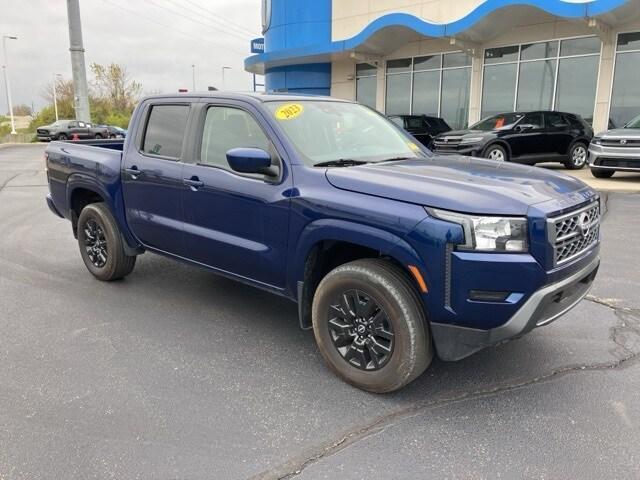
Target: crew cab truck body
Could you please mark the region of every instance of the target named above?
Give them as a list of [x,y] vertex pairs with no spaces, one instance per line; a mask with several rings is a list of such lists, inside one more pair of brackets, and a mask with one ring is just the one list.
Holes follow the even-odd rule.
[[322,356],[337,374],[353,385],[374,392],[394,391],[413,380],[428,367],[434,354],[445,360],[459,360],[481,349],[521,335],[562,315],[586,295],[598,269],[600,202],[596,192],[574,178],[532,167],[460,156],[437,156],[417,144],[416,140],[379,114],[356,103],[319,97],[222,94],[146,97],[134,112],[126,140],[89,144],[54,142],[45,151],[50,189],[46,202],[54,213],[71,221],[86,267],[100,280],[116,280],[132,272],[137,254],[149,251],[179,259],[297,301],[301,327],[313,329]]

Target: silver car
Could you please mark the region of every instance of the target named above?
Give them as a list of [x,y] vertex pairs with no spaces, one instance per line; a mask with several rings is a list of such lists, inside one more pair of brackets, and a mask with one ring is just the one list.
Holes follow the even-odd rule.
[[589,166],[594,177],[599,178],[611,178],[616,171],[631,171],[640,172],[640,114],[622,128],[614,129],[603,132],[593,137],[589,149]]

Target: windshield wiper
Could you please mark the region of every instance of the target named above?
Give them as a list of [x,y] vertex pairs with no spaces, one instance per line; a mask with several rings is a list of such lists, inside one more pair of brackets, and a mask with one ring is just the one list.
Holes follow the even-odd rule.
[[384,159],[376,162],[374,163],[379,163],[396,161],[407,160],[416,159],[419,157],[413,157],[397,156],[399,157],[395,157]]
[[333,160],[321,162],[314,164],[314,167],[330,167],[334,166],[339,167],[355,166],[370,163],[367,161],[358,160],[350,159],[339,159],[337,160]]

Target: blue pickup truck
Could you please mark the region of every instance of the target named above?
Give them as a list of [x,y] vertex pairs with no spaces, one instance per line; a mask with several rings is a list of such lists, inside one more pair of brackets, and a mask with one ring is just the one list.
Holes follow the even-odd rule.
[[45,152],[50,192],[45,200],[54,214],[70,220],[85,266],[96,278],[108,282],[131,274],[138,255],[149,251],[194,264],[297,302],[300,327],[313,330],[320,352],[332,370],[350,384],[372,392],[391,392],[419,377],[436,355],[446,361],[460,360],[481,349],[518,337],[554,320],[577,304],[588,292],[599,266],[601,202],[596,192],[578,180],[555,172],[493,160],[434,154],[385,117],[358,103],[320,97],[250,94],[216,93],[154,96],[144,99],[134,112],[126,140],[80,143],[52,142]]

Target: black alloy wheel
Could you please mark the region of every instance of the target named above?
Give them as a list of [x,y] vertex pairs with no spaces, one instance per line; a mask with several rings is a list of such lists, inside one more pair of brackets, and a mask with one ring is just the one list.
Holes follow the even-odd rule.
[[95,220],[91,219],[84,225],[84,245],[88,258],[95,267],[100,268],[104,267],[108,260],[108,246],[105,234],[103,229]]
[[372,296],[360,290],[346,290],[330,305],[328,315],[328,327],[332,343],[344,360],[358,369],[369,371],[375,371],[385,366],[393,354],[394,344],[394,334],[392,325],[385,311]]

